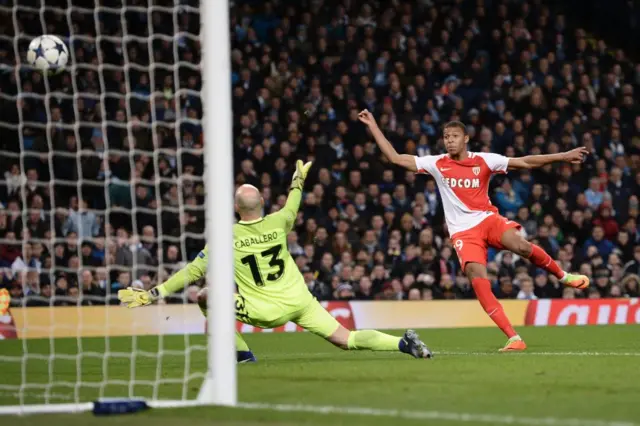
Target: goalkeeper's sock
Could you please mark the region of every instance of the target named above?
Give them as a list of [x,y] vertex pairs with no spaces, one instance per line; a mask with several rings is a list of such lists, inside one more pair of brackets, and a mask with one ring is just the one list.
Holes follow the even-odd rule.
[[[252,362],[256,362],[257,360],[251,351],[248,345],[240,333],[236,331],[235,336],[235,341],[237,356],[237,363]],[[206,318],[207,312],[206,308],[199,307]]]
[[258,362],[254,355],[249,348],[247,344],[239,332],[236,332],[236,348],[237,362],[239,363],[254,362]]
[[235,342],[236,344],[236,350],[239,352],[250,352],[250,350],[246,342],[243,338],[239,332],[236,332]]
[[[247,344],[240,333],[236,331],[235,337],[236,351],[239,352],[249,352],[250,354],[250,350]],[[199,304],[202,313],[206,318],[207,314],[207,309]]]
[[485,311],[494,322],[505,334],[510,339],[518,335],[517,334],[514,329],[504,311],[503,307],[493,293],[491,288],[491,284],[489,280],[485,278],[474,278],[472,281],[472,286],[480,303]]
[[397,351],[401,348],[399,346],[402,339],[398,337],[383,333],[376,330],[363,330],[359,331],[351,331],[348,340],[348,350],[361,350],[384,351]]

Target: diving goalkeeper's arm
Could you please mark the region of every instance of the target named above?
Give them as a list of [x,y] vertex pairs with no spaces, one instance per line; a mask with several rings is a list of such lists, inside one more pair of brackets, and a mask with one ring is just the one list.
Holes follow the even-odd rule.
[[[208,246],[205,246],[195,259],[177,272],[162,284],[155,287],[148,291],[141,289],[129,287],[118,291],[118,297],[121,302],[126,304],[128,308],[133,308],[148,305],[159,299],[183,289],[187,285],[205,277],[208,263]],[[289,195],[286,204],[279,213],[283,215],[285,219],[287,230],[291,229],[295,221],[301,200],[301,194],[305,180],[311,166],[311,161],[305,164],[299,159],[296,164],[296,170],[293,176]]]
[[287,232],[291,230],[295,222],[300,205],[302,196],[302,192],[306,178],[312,164],[311,162],[303,163],[300,159],[296,163],[296,169],[293,176],[289,191],[290,191],[285,205],[280,211],[276,213],[284,218],[284,225]]
[[186,285],[190,284],[204,277],[207,269],[208,255],[208,246],[205,246],[195,259],[177,272],[162,284],[155,287],[148,291],[141,289],[129,287],[118,291],[118,299],[130,308],[148,305],[159,299],[183,289]]

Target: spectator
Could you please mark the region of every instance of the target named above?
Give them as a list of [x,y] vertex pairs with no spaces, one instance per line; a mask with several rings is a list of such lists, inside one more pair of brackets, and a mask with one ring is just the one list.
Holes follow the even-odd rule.
[[309,267],[305,266],[301,270],[306,284],[311,294],[319,300],[327,300],[330,296],[331,293],[330,290],[324,282],[317,280],[315,274]]
[[626,275],[627,274],[640,275],[640,246],[635,246],[633,253],[633,259],[628,262],[624,265],[624,270]]
[[92,243],[85,240],[81,245],[81,251],[80,255],[81,257],[81,262],[83,266],[96,267],[102,265],[102,259],[94,254],[94,247]]
[[105,294],[104,290],[95,280],[93,275],[91,271],[86,269],[81,272],[80,277],[80,281],[79,285],[80,289],[80,293],[83,299],[83,304],[88,305],[103,304],[103,298]]
[[69,284],[68,281],[64,275],[60,275],[56,280],[55,285],[55,291],[54,295],[57,296],[66,296],[68,293]]
[[518,293],[516,298],[522,300],[536,300],[539,298],[535,294],[533,281],[531,277],[525,276],[520,281],[520,289]]
[[[188,303],[197,303],[198,301],[198,294],[201,290],[199,286],[193,284],[188,286],[185,290],[185,298]],[[144,289],[144,284],[140,280],[139,283],[142,289],[143,287]]]
[[640,297],[640,276],[635,274],[631,274],[626,276],[621,282],[621,286],[624,290],[624,295],[627,297]]
[[11,270],[13,275],[19,274],[25,272],[29,270],[34,270],[39,273],[43,264],[35,257],[32,249],[32,245],[28,243],[24,243],[23,246],[22,255],[15,258],[11,265]]
[[595,288],[599,291],[601,297],[606,297],[609,295],[611,288],[610,271],[604,266],[599,268],[594,271],[595,284]]
[[366,276],[362,276],[358,284],[358,290],[356,296],[358,300],[373,300],[374,295],[372,282],[370,277]]
[[498,282],[497,297],[508,299],[515,299],[518,294],[518,289],[514,286],[512,278],[510,274],[505,274],[500,276]]
[[132,268],[134,276],[137,279],[148,272],[153,267],[154,263],[152,256],[143,245],[136,236],[129,238],[125,230],[119,230],[120,235],[118,238],[115,262],[117,264],[128,268]]
[[605,238],[604,230],[602,226],[596,225],[593,229],[591,238],[586,241],[584,245],[586,250],[590,247],[595,247],[599,255],[605,258],[613,251],[614,247],[613,243]]
[[131,276],[130,272],[126,271],[120,271],[117,276],[117,279],[111,283],[110,290],[111,294],[117,294],[117,291],[129,287],[131,284]]
[[107,269],[103,267],[100,267],[96,269],[96,274],[95,281],[98,287],[104,292],[109,290],[110,289]]
[[513,182],[513,190],[519,200],[526,200],[528,197],[534,182],[533,178],[531,174],[528,170],[523,170],[520,173],[520,177]]
[[100,231],[100,224],[95,213],[88,209],[88,201],[83,198],[79,203],[75,197],[74,197],[65,223],[62,228],[63,235],[66,235],[70,232],[75,232],[80,240],[90,239],[98,235]]
[[599,215],[592,221],[595,226],[601,227],[604,233],[604,237],[609,241],[615,241],[619,231],[619,227],[615,219],[613,218],[611,206],[607,202],[600,205],[599,211]]
[[291,231],[287,236],[287,247],[290,253],[293,257],[304,255],[304,250],[298,242],[298,236],[296,231]]
[[523,200],[519,196],[517,192],[513,189],[509,180],[505,178],[502,183],[500,189],[496,194],[496,203],[500,211],[500,213],[509,218],[515,218],[519,208],[523,205]]
[[158,255],[158,247],[156,235],[154,227],[149,225],[143,227],[141,236],[140,240],[142,244],[142,248],[148,252],[151,255],[155,257]]
[[0,261],[6,266],[11,266],[16,259],[20,256],[21,251],[20,244],[17,240],[14,232],[10,231],[5,234],[3,244],[0,245]]
[[595,177],[589,180],[589,186],[585,193],[586,199],[589,207],[593,210],[597,210],[604,201],[604,192],[599,178]]
[[10,198],[19,196],[19,192],[26,182],[26,176],[21,173],[20,166],[18,163],[14,163],[9,166],[7,171],[4,172],[5,184],[6,196]]
[[334,293],[334,298],[337,300],[342,300],[344,301],[353,299],[355,297],[355,293],[352,286],[349,282],[344,282],[339,284],[336,289]]

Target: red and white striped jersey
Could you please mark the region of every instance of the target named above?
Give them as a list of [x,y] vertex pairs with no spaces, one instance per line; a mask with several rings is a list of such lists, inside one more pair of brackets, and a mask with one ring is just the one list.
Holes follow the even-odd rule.
[[462,161],[453,160],[446,154],[431,156],[415,157],[418,173],[429,174],[434,177],[441,195],[445,217],[450,235],[472,228],[477,225],[489,216],[498,212],[497,208],[491,204],[488,192],[490,179],[493,174],[506,174],[509,159],[501,155],[490,153],[476,153],[468,152],[468,158]]

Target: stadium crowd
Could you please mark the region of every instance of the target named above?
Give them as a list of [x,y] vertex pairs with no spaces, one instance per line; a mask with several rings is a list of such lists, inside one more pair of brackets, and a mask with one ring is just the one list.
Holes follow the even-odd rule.
[[[231,11],[232,67],[236,184],[251,183],[262,190],[267,215],[283,206],[296,159],[314,161],[294,231],[288,236],[289,247],[311,291],[319,300],[416,300],[474,298],[473,292],[462,272],[448,236],[434,180],[396,169],[383,158],[356,114],[365,107],[374,113],[386,135],[399,152],[420,155],[444,153],[440,127],[450,119],[466,122],[472,150],[515,156],[564,151],[583,144],[592,153],[583,164],[550,166],[493,179],[490,194],[500,213],[521,224],[528,238],[544,248],[566,269],[592,276],[592,287],[586,292],[560,286],[556,279],[509,252],[490,252],[489,275],[501,299],[640,297],[640,110],[634,100],[640,90],[640,65],[575,24],[544,1],[421,1],[357,2],[345,0],[236,2]],[[18,8],[20,49],[14,50],[12,18],[0,15],[0,54],[2,122],[0,126],[0,286],[9,289],[14,304],[93,304],[129,285],[149,289],[196,256],[204,243],[203,143],[222,143],[202,136],[199,55],[197,1],[185,1],[174,17],[173,0],[155,2],[168,8],[148,12],[71,11],[71,29],[64,14],[44,13],[47,28],[42,29],[40,13]],[[83,34],[69,43],[75,68],[46,80],[35,71],[13,69],[29,38],[44,32],[63,35]],[[174,301],[195,300],[195,285]],[[59,92],[44,98],[48,86]],[[67,0],[48,3],[65,8]],[[120,2],[104,0],[105,7]]]

